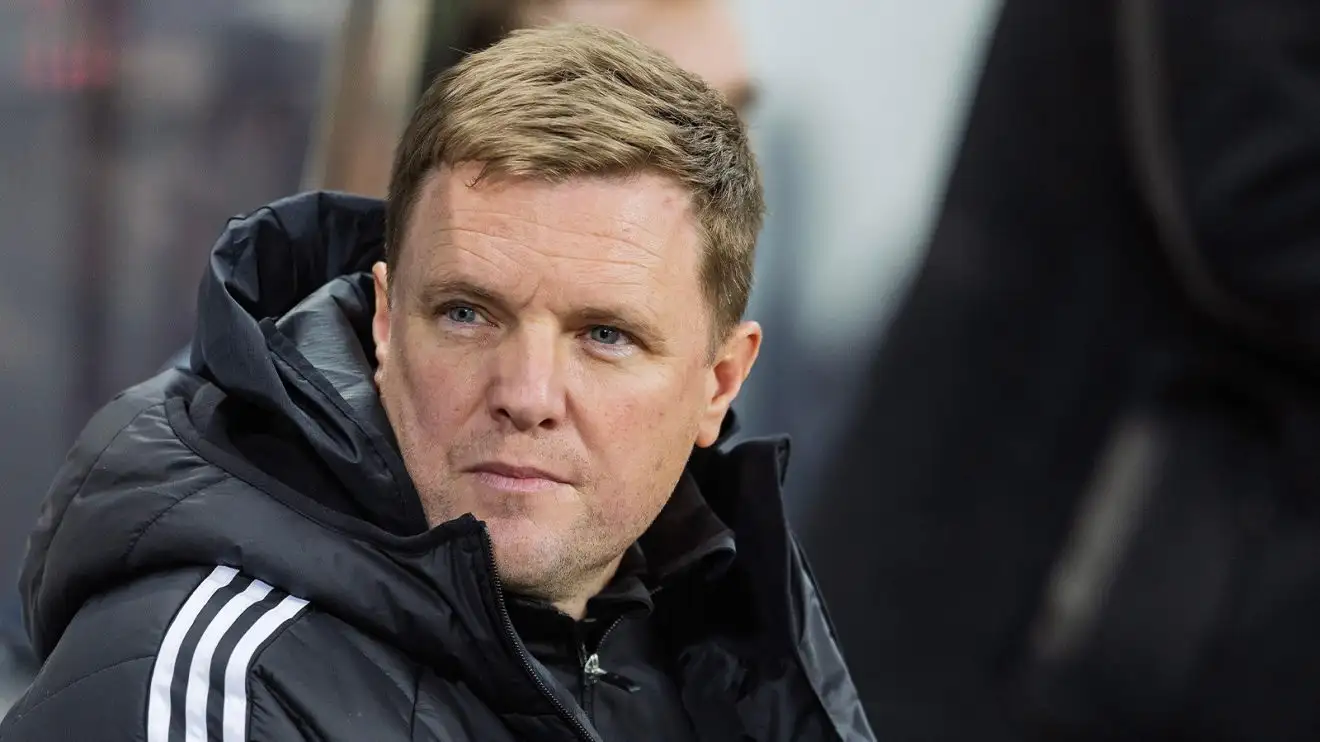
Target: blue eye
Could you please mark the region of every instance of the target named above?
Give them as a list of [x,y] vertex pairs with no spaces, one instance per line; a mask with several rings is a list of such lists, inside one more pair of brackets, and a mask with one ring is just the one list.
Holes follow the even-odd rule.
[[448,308],[445,311],[446,318],[453,322],[460,324],[470,324],[478,321],[479,317],[478,311],[469,306],[459,305]]
[[602,325],[598,325],[591,328],[589,332],[590,339],[603,345],[619,345],[627,340],[625,333],[617,328]]

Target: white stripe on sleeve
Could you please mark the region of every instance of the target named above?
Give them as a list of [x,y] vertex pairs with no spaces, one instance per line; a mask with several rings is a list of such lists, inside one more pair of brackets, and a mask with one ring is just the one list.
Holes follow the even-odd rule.
[[283,626],[295,618],[307,605],[307,601],[291,596],[287,596],[252,625],[236,645],[229,658],[224,677],[223,742],[247,742],[246,731],[248,712],[247,677],[250,664],[259,648]]
[[221,566],[216,568],[194,590],[170,623],[158,652],[152,675],[148,703],[147,728],[147,742],[168,742],[171,711],[171,688],[182,643],[201,612],[217,591],[229,584],[238,573],[233,568]]
[[208,625],[201,637],[193,654],[187,684],[185,726],[185,742],[207,742],[207,705],[211,688],[211,667],[215,651],[219,643],[247,609],[264,599],[272,590],[271,586],[258,580],[254,580],[242,593],[231,598]]

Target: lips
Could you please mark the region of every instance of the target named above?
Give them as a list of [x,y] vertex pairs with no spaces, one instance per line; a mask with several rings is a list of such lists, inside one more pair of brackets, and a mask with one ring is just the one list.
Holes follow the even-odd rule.
[[568,478],[536,466],[528,466],[496,461],[488,461],[469,468],[469,472],[482,483],[491,489],[518,492],[534,492],[569,484]]
[[568,484],[567,478],[534,466],[517,465],[500,462],[484,462],[469,469],[474,473],[491,475],[502,478],[520,480],[546,480],[560,484]]

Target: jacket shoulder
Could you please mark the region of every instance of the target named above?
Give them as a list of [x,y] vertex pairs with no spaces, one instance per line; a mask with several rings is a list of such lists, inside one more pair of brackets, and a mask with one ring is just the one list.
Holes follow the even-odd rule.
[[[250,665],[251,723],[259,738],[286,739],[275,730],[316,728],[316,740],[377,740],[412,739],[415,727],[439,726],[439,739],[466,739],[467,725],[447,722],[445,715],[460,710],[485,717],[483,706],[466,688],[458,687],[431,674],[404,649],[363,632],[327,611],[313,610],[294,623]],[[418,711],[424,687],[430,704],[444,708]]]
[[205,466],[176,438],[167,415],[167,403],[194,390],[199,381],[179,371],[170,371],[119,395],[92,418],[73,445],[46,495],[31,535],[19,583],[25,604],[25,617],[35,651],[44,659],[52,650],[52,645],[87,598],[111,585],[127,584],[122,573],[125,550],[151,519],[177,501],[177,488],[222,478],[222,474]]
[[308,603],[228,567],[155,574],[103,593],[86,603],[70,623],[25,696],[12,708],[0,728],[0,740],[15,742],[26,740],[111,738],[156,741],[197,733],[203,738],[248,739],[250,674],[260,654],[289,626],[309,613]]

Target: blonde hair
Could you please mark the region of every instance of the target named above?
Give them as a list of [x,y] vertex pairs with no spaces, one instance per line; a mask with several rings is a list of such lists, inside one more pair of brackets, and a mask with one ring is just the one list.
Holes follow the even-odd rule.
[[426,177],[444,164],[482,163],[482,174],[559,180],[584,175],[607,175],[651,171],[671,176],[688,188],[705,246],[700,277],[712,310],[714,331],[722,338],[743,318],[751,288],[755,245],[764,214],[763,188],[743,122],[724,96],[659,53],[621,33],[592,26],[568,25],[517,31],[491,47],[468,56],[436,79],[423,95],[398,146],[392,170],[386,213],[386,259],[391,268],[397,265],[410,215]]

